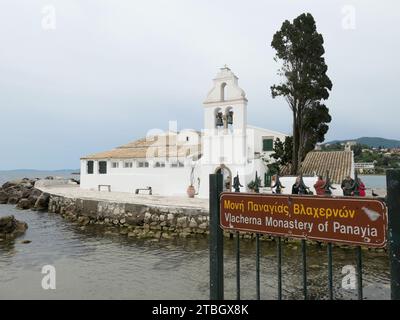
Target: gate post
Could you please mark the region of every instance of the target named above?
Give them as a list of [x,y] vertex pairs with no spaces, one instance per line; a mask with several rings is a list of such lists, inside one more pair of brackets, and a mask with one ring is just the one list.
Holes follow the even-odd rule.
[[223,189],[223,178],[222,174],[210,174],[209,179],[209,214],[210,220],[209,222],[210,238],[210,300],[224,300],[224,286],[223,263],[223,232],[220,226],[220,194]]
[[400,170],[387,170],[386,176],[387,180],[387,195],[388,217],[388,233],[390,261],[391,281],[391,300],[400,300]]

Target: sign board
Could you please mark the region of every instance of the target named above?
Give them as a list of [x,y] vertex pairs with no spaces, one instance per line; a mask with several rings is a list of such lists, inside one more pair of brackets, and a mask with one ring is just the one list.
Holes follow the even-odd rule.
[[382,247],[386,245],[387,222],[387,207],[382,201],[372,199],[343,197],[339,198],[314,196],[282,195],[235,193],[221,193],[220,202],[220,225],[224,230],[241,231],[287,237],[316,240],[326,242],[335,242],[372,247]]

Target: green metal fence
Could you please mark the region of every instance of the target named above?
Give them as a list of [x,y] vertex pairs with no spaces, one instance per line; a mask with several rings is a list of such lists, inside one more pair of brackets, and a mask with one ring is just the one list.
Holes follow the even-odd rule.
[[[210,204],[210,300],[224,300],[224,280],[223,271],[224,267],[223,254],[223,231],[220,226],[220,205],[219,201],[222,190],[222,174],[210,174],[210,192],[209,196]],[[387,170],[387,196],[386,201],[388,209],[388,241],[391,277],[391,299],[396,300],[400,300],[400,170]],[[277,296],[279,300],[282,299],[282,241],[281,237],[275,237],[276,245],[277,267]],[[363,300],[363,274],[362,251],[361,246],[356,246],[357,264],[357,285],[358,299]],[[236,299],[240,300],[241,296],[240,277],[240,234],[236,231],[235,238],[236,276]],[[301,240],[302,268],[302,289],[304,299],[308,299],[307,282],[307,259],[306,240]],[[332,243],[327,243],[327,250],[328,270],[327,274],[328,280],[328,295],[329,299],[334,299],[333,282],[333,270]],[[255,244],[256,258],[255,262],[256,266],[256,299],[260,300],[260,235],[256,233]]]

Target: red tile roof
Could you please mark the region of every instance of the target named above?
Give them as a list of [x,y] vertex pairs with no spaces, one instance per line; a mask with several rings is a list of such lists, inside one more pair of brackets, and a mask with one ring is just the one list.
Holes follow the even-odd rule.
[[[341,183],[344,178],[352,173],[353,156],[353,152],[349,151],[312,151],[307,154],[306,157],[302,163],[299,172],[305,176],[322,175],[325,177],[328,169],[331,182],[336,183]],[[286,166],[281,168],[281,175],[288,175],[290,172],[290,166]]]

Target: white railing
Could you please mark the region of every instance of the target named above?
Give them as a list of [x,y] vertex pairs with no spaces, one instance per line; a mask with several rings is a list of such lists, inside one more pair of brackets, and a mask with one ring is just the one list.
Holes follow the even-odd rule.
[[374,169],[375,167],[374,163],[355,163],[355,168],[358,169]]

